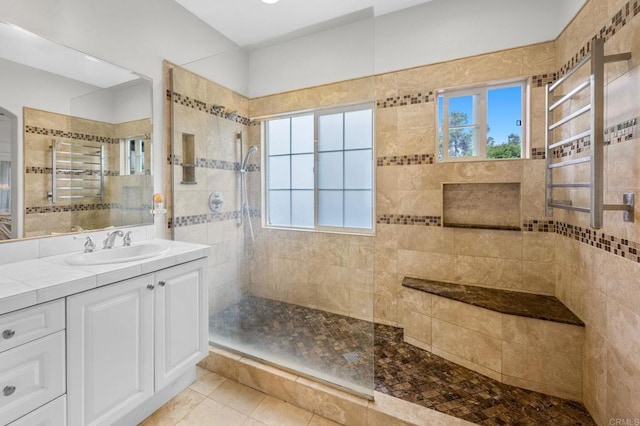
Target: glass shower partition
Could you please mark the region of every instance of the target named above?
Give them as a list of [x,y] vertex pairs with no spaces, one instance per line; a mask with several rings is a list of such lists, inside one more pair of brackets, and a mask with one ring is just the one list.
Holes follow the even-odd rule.
[[[349,221],[357,226],[340,233],[314,228],[321,210],[315,207],[320,192],[314,172],[314,148],[317,135],[311,122],[311,137],[300,138],[300,132],[287,140],[289,152],[274,160],[265,142],[267,122],[289,114],[366,103],[373,109],[373,19],[366,19],[351,30],[359,33],[368,62],[357,67],[368,70],[356,79],[251,99],[228,89],[216,82],[217,76],[206,71],[240,63],[248,52],[233,51],[171,69],[172,137],[170,156],[173,190],[171,227],[173,239],[209,244],[212,249],[208,274],[209,286],[210,340],[212,344],[368,398],[374,397],[374,237],[356,228],[376,227],[372,209],[358,209],[363,195],[374,193],[373,167],[375,159],[375,147],[347,146],[343,153],[348,175],[341,190],[341,197],[353,203]],[[271,200],[270,206],[281,212],[288,211],[288,225],[267,220],[268,163],[288,163],[287,190]],[[194,142],[193,181],[188,184],[183,178],[185,162],[183,144],[186,139]],[[371,176],[366,188],[348,186],[362,184],[361,173]],[[296,172],[297,166],[311,165],[311,174]],[[300,119],[297,124],[309,131],[309,120]],[[347,163],[357,158],[361,168],[354,168]],[[292,201],[298,208],[299,215],[291,216]],[[216,198],[216,210],[208,201]]]

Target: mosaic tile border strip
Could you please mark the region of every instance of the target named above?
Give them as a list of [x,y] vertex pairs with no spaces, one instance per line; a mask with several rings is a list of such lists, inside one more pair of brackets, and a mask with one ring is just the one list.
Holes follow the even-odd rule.
[[583,243],[630,260],[634,262],[640,263],[639,248],[640,250],[640,242],[636,242],[604,233],[599,231],[570,224],[551,220],[532,220],[523,223],[523,230],[530,232],[551,232],[566,237],[571,238]]
[[[43,174],[48,175],[52,174],[52,168],[48,167],[42,167],[30,166],[25,168],[25,173],[30,174]],[[90,175],[88,176],[96,175],[100,175],[100,170],[87,169],[82,172],[75,172],[73,173],[57,170],[57,175],[72,175],[70,174],[79,175]],[[113,177],[120,176],[120,172],[113,170],[105,170],[103,173],[104,176],[108,176]],[[145,169],[145,175],[147,172]]]
[[56,137],[77,140],[88,141],[106,144],[119,144],[120,139],[103,136],[89,134],[76,132],[65,131],[54,129],[25,125],[24,128],[26,133]]
[[390,97],[376,101],[376,107],[381,109],[390,108],[401,106],[413,105],[432,102],[436,99],[433,91],[429,91],[425,93],[419,92],[416,94],[407,94]]
[[37,206],[25,207],[25,214],[59,213],[74,212],[87,211],[100,210],[121,209],[123,205],[116,203],[95,203],[93,204],[81,204],[59,205]]
[[[240,211],[231,211],[229,212],[215,212],[203,214],[184,216],[179,216],[168,220],[168,227],[169,229],[203,224],[233,220],[238,220],[240,217]],[[257,217],[261,217],[261,212],[252,208],[249,212],[251,217],[255,218]]]
[[546,159],[546,149],[544,148],[531,148],[531,152],[530,159],[536,159],[534,160],[540,159],[542,160]]
[[427,216],[409,215],[387,214],[377,215],[376,223],[381,224],[404,225],[431,226],[442,226],[442,220],[441,216]]
[[227,109],[225,106],[216,104],[208,104],[205,102],[174,91],[167,90],[166,94],[167,96],[167,100],[171,102],[173,94],[173,102],[176,104],[197,110],[217,117],[224,118],[230,121],[247,126],[251,125],[252,121],[247,117],[242,116],[238,114],[232,118],[226,113]]
[[[240,170],[240,162],[232,162],[224,160],[220,160],[203,158],[197,158],[196,160],[195,167],[204,168],[223,170],[238,171]],[[183,165],[180,156],[172,154],[167,159],[168,165],[181,166]],[[255,163],[247,165],[246,171],[251,172],[256,171],[260,171],[260,165]]]
[[427,164],[434,164],[435,160],[434,154],[413,154],[415,155],[392,156],[388,156],[378,157],[376,160],[376,164],[378,167],[387,166],[420,165]]

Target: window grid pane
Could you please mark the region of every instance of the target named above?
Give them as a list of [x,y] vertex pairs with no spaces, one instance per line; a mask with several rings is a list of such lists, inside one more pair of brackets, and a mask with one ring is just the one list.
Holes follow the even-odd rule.
[[[373,205],[373,109],[369,107],[365,109],[326,114],[298,116],[280,119],[273,126],[268,121],[266,127],[267,157],[268,221],[269,225],[312,228],[316,226],[338,228],[372,229]],[[313,122],[317,127],[317,152],[313,154],[313,140],[308,137],[313,131]],[[284,149],[285,143],[282,139],[275,142],[275,150],[270,147],[276,135],[280,138],[288,137],[288,149]],[[290,130],[287,134],[283,121],[287,121]]]

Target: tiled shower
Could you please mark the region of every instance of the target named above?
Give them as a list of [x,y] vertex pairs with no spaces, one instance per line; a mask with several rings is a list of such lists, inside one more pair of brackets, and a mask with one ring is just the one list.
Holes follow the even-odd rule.
[[[452,357],[464,355],[462,347],[441,347],[431,334],[434,326],[430,313],[410,309],[416,301],[400,282],[406,276],[556,296],[585,323],[584,345],[578,349],[582,364],[576,365],[573,386],[581,390],[570,398],[584,403],[597,424],[606,424],[611,419],[640,417],[637,380],[640,370],[638,326],[640,322],[638,247],[640,236],[637,223],[623,223],[620,213],[606,212],[604,229],[590,230],[587,217],[577,213],[556,211],[553,217],[545,216],[544,83],[555,80],[586,53],[586,45],[594,35],[604,37],[607,52],[632,51],[631,61],[608,68],[606,76],[605,153],[605,199],[615,204],[623,192],[639,192],[638,123],[640,108],[635,89],[640,87],[637,2],[591,0],[556,41],[539,44],[395,72],[252,99],[237,94],[171,64],[173,75],[166,97],[173,109],[172,146],[167,139],[167,162],[173,184],[173,214],[166,229],[178,239],[205,243],[213,247],[209,271],[211,316],[224,312],[228,321],[244,310],[255,310],[267,300],[277,302],[266,309],[281,309],[281,318],[286,318],[288,305],[341,316],[347,319],[423,330],[422,340]],[[240,146],[235,133],[242,132],[243,152],[261,142],[259,117],[375,99],[376,179],[376,236],[333,234],[262,228],[259,156],[247,182],[256,236],[254,257],[249,259],[244,246],[248,242],[239,219],[239,178]],[[529,80],[528,152],[527,159],[443,164],[436,160],[435,93],[442,88],[521,78]],[[444,192],[456,188],[471,191],[485,185],[496,188],[504,205],[478,205],[478,211],[492,218],[509,209],[517,213],[519,230],[467,229],[446,227],[447,215],[462,213]],[[182,184],[182,134],[195,136],[195,185]],[[532,349],[527,381],[535,388],[537,375],[563,366],[545,365]],[[558,156],[569,157],[590,147],[588,141],[578,141],[557,151]],[[220,213],[209,212],[207,199],[216,190],[226,199]],[[468,334],[479,341],[491,342],[488,336],[478,332]],[[229,120],[230,111],[238,111],[238,118]],[[265,359],[269,347],[256,356]],[[494,373],[509,376],[511,371],[499,371]],[[548,392],[563,394],[562,387]],[[482,356],[501,356],[499,351]],[[372,332],[370,354],[374,353]]]

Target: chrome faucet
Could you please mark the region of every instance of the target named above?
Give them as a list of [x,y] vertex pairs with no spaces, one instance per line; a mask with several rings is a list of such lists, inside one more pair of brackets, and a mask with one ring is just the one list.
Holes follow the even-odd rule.
[[123,237],[124,235],[122,231],[121,230],[117,230],[115,231],[107,234],[107,238],[104,240],[103,245],[103,249],[110,249],[114,247],[115,241],[117,237]]

